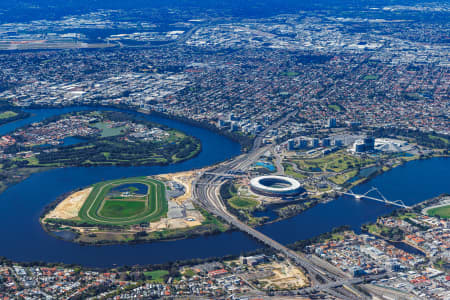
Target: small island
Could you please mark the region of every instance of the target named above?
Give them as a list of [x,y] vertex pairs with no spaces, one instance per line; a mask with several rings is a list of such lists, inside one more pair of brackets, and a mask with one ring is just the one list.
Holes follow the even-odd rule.
[[101,182],[64,196],[46,209],[40,221],[45,230],[56,237],[83,244],[109,244],[147,242],[159,240],[177,239],[200,235],[222,232],[229,229],[227,225],[223,224],[217,219],[205,211],[195,206],[192,201],[192,195],[191,184],[197,174],[193,171],[180,173],[162,175],[154,177],[138,177],[113,180]]

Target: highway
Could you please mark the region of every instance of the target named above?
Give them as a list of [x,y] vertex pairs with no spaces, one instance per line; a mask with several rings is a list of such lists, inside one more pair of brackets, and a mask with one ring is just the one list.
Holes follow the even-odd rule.
[[[310,276],[312,287],[306,289],[302,289],[299,293],[306,293],[325,292],[335,288],[363,282],[364,280],[360,278],[351,278],[343,279],[342,273],[324,263],[319,263],[318,260],[312,260],[304,254],[296,252],[288,248],[266,235],[251,227],[239,220],[232,214],[227,209],[220,196],[220,186],[229,180],[228,174],[232,174],[246,169],[252,165],[263,153],[271,149],[270,146],[261,147],[263,137],[271,130],[280,126],[297,112],[293,111],[283,118],[269,127],[262,133],[256,137],[252,148],[248,153],[238,156],[211,169],[206,172],[200,174],[193,183],[193,197],[195,201],[205,209],[224,220],[228,223],[282,254],[286,257],[305,270]],[[334,289],[331,294],[336,295],[340,292]],[[342,298],[348,298],[348,295],[341,294]],[[317,278],[322,279],[319,283]]]

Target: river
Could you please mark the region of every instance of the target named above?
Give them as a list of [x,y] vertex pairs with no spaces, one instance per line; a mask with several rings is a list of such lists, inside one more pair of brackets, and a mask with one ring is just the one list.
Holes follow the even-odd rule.
[[[133,245],[83,246],[54,238],[43,231],[38,221],[42,209],[60,195],[102,180],[134,176],[157,174],[189,170],[206,166],[228,159],[240,153],[239,145],[224,137],[210,131],[180,122],[161,117],[143,115],[146,119],[183,131],[200,139],[202,143],[202,152],[194,158],[181,163],[165,166],[141,167],[100,167],[80,168],[76,167],[57,169],[35,174],[26,180],[6,190],[0,197],[0,232],[1,236],[0,255],[16,261],[39,261],[72,263],[90,266],[105,267],[116,265],[129,265],[159,263],[176,260],[236,254],[260,248],[261,244],[240,232],[229,232],[217,235],[193,238],[182,240]],[[334,201],[319,205],[295,217],[260,227],[261,231],[284,244],[314,236],[327,231],[336,226],[347,224],[356,230],[364,223],[375,220],[379,216],[387,213],[393,209],[376,202],[365,200],[356,201],[347,197],[342,197]],[[363,192],[376,185],[388,199],[401,199],[407,204],[413,204],[445,192],[450,192],[447,178],[450,168],[450,159],[434,158],[428,160],[411,162],[379,176],[355,188],[354,192]],[[34,115],[27,119],[14,122],[0,127],[0,134],[8,133],[18,127],[58,114],[86,108],[28,110]]]

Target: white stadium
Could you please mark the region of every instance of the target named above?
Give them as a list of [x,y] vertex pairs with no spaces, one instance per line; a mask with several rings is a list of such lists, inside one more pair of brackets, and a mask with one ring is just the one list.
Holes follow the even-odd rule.
[[253,191],[260,194],[271,196],[275,196],[279,197],[284,196],[291,196],[299,194],[303,190],[299,182],[293,178],[281,176],[272,176],[262,176],[254,178],[250,181],[250,186]]

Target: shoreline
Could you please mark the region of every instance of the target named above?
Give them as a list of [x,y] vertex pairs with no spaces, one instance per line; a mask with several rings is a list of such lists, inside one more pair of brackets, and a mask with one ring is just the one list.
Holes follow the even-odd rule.
[[27,112],[21,107],[15,106],[8,104],[5,105],[3,104],[0,105],[0,110],[5,112],[10,111],[11,111],[17,114],[16,115],[8,118],[2,119],[0,119],[0,126],[6,125],[16,121],[18,121],[31,117],[31,113]]
[[[434,158],[450,158],[450,154],[436,153],[430,156],[423,156],[425,157],[415,156],[411,157],[407,160],[403,161],[400,163],[387,168],[388,169],[383,169],[383,167],[374,172],[368,176],[355,181],[355,182],[351,183],[348,187],[345,187],[347,191],[361,184],[365,183],[378,176],[395,169],[404,165],[410,162],[422,160],[426,160]],[[344,186],[348,181],[344,183]]]

